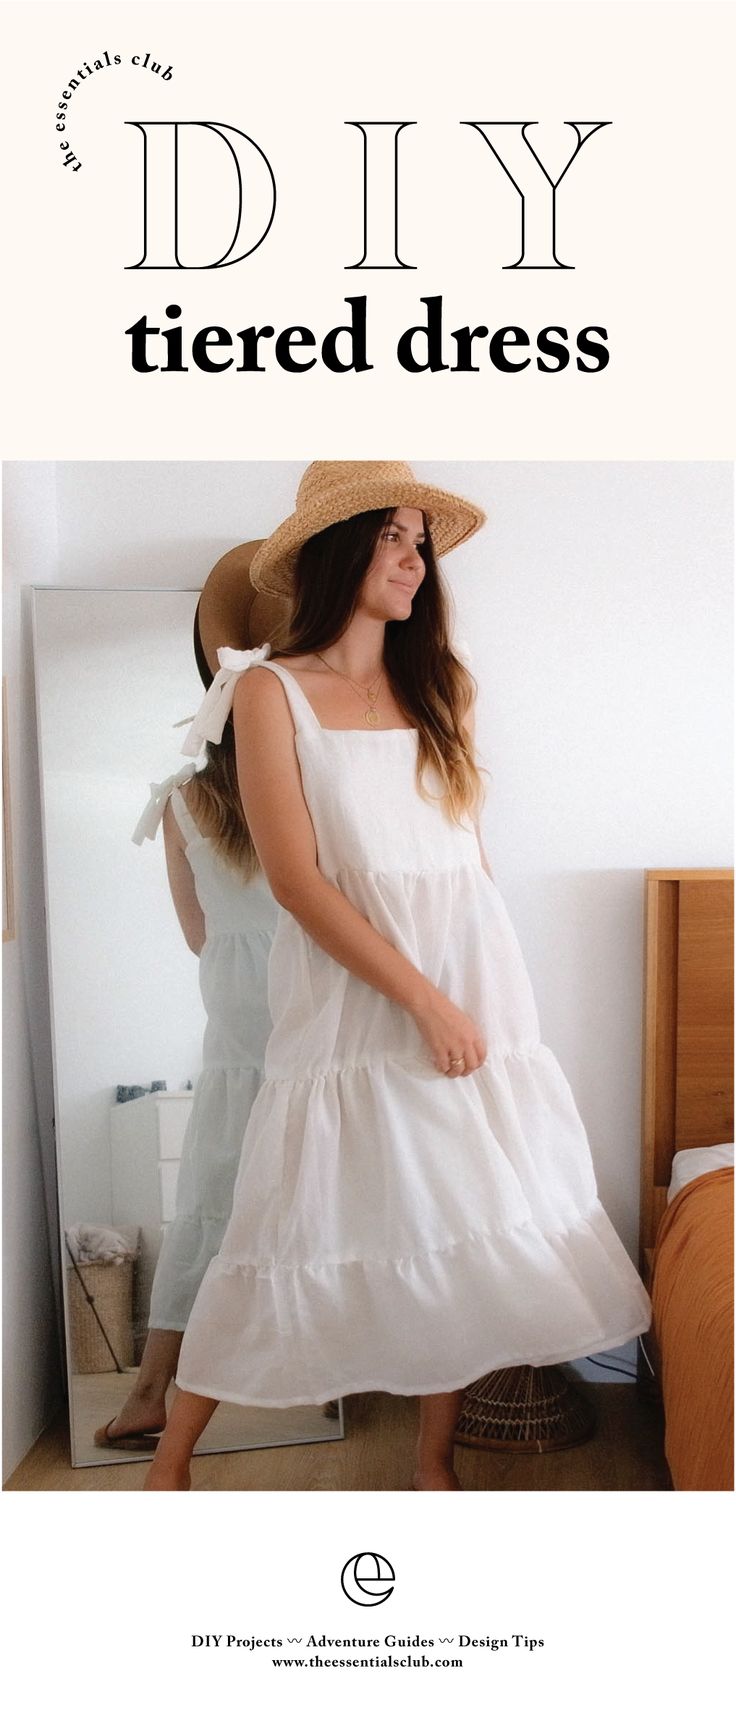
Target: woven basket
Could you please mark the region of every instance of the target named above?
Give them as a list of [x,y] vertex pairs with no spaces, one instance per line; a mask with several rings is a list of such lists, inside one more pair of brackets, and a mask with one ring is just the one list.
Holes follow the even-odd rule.
[[[88,1293],[93,1296],[96,1310],[119,1362],[122,1367],[133,1365],[133,1279],[134,1261],[113,1261],[82,1265],[78,1267]],[[67,1273],[72,1370],[75,1375],[116,1371],[115,1363],[94,1315],[86,1300],[75,1269],[70,1264]]]
[[493,1372],[470,1386],[465,1393],[455,1439],[461,1444],[489,1449],[540,1454],[572,1447],[586,1441],[594,1434],[595,1418],[589,1402],[569,1381],[559,1367],[521,1367]]

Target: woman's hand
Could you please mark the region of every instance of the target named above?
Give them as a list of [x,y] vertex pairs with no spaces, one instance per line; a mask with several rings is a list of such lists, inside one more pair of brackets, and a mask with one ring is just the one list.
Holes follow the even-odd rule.
[[430,1051],[435,1069],[449,1077],[459,1077],[474,1072],[486,1060],[487,1048],[483,1035],[474,1020],[454,1004],[441,991],[433,990],[411,1013]]

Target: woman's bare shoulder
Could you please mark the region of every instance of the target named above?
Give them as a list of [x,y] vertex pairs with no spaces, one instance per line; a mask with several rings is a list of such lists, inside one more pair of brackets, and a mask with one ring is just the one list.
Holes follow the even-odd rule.
[[254,700],[259,703],[264,699],[270,699],[277,704],[283,701],[283,690],[278,676],[272,673],[264,663],[250,668],[239,676],[235,685],[233,697],[234,705]]
[[241,675],[236,684],[233,697],[233,715],[236,723],[247,722],[249,726],[262,721],[282,727],[285,734],[294,729],[285,689],[278,676],[262,665],[257,665]]

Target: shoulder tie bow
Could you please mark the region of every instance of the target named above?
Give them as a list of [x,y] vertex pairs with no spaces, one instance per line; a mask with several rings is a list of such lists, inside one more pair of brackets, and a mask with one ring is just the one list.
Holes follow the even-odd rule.
[[161,822],[167,802],[174,788],[179,787],[192,778],[197,768],[196,764],[190,763],[162,782],[150,784],[150,797],[132,836],[133,843],[141,846],[145,839],[154,840]]
[[217,655],[220,666],[189,729],[181,751],[187,757],[197,757],[207,741],[217,744],[221,741],[225,723],[231,711],[236,683],[244,672],[263,663],[271,653],[271,646],[267,643],[255,649],[240,651],[228,647],[218,648]]

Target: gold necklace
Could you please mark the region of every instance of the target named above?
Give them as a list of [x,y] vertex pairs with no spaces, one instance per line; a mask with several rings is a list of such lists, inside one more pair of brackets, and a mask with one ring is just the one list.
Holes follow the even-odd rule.
[[377,679],[368,687],[364,687],[355,682],[342,671],[338,670],[323,657],[320,652],[313,652],[326,667],[343,679],[364,699],[368,700],[368,707],[364,711],[364,721],[373,727],[379,723],[379,716],[375,707],[383,678],[383,669],[380,670]]

